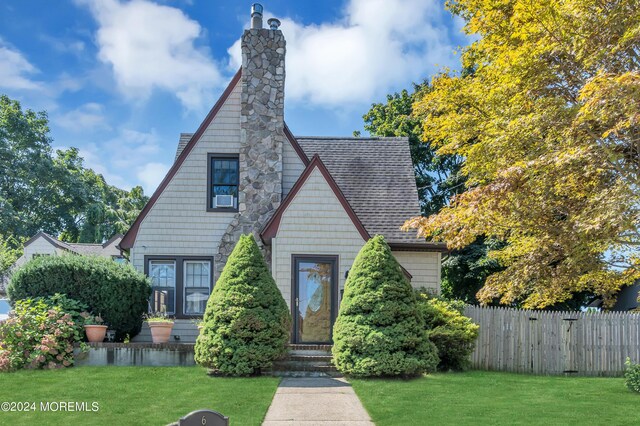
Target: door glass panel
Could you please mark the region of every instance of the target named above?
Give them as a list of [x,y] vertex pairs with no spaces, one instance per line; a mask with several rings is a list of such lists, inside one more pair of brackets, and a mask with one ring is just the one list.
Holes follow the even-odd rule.
[[333,262],[321,262],[299,261],[297,265],[298,304],[297,309],[297,342],[330,342],[331,338],[332,311],[331,313]]

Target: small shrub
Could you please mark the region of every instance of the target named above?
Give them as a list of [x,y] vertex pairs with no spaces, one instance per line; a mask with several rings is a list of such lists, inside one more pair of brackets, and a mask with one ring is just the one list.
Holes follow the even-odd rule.
[[631,390],[635,392],[640,392],[640,364],[635,363],[631,362],[630,358],[627,358],[625,363],[626,367],[625,374],[625,383],[627,387]]
[[61,256],[44,256],[35,258],[15,271],[12,276],[7,291],[12,301],[23,299],[52,296],[59,293],[86,305],[89,311],[97,315],[101,315],[107,325],[116,331],[116,339],[121,340],[128,334],[134,336],[140,331],[142,324],[142,315],[148,311],[148,300],[151,293],[150,281],[130,265],[119,264],[107,258],[88,256],[65,255]]
[[73,351],[75,342],[80,342],[82,337],[76,324],[69,313],[64,312],[57,306],[52,306],[43,300],[36,300],[29,299],[16,302],[12,316],[0,324],[0,371],[11,371],[23,368],[61,368],[70,366],[74,364]]
[[195,359],[198,364],[209,368],[217,374],[236,376],[249,375],[259,373],[262,368],[270,367],[273,361],[285,354],[289,333],[291,320],[288,308],[274,280],[252,235],[243,235],[233,250],[209,299],[203,319],[203,329],[197,339],[195,350]]
[[463,315],[464,303],[457,301],[447,301],[431,298],[424,294],[418,294],[419,304],[425,319],[425,326],[430,340],[436,345],[440,359],[438,369],[445,371],[452,370],[463,370],[469,366],[469,358],[475,347],[475,343],[478,335],[479,326]]
[[336,367],[343,373],[358,377],[377,376],[412,376],[434,370],[438,362],[437,350],[426,334],[423,318],[419,309],[413,289],[403,273],[399,264],[382,236],[375,236],[366,243],[357,256],[349,273],[334,330],[333,361]]

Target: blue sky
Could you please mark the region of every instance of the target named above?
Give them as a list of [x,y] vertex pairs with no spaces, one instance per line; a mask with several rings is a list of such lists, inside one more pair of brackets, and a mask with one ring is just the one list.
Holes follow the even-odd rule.
[[[103,174],[109,183],[124,188],[142,184],[147,194],[152,193],[173,160],[180,132],[194,132],[239,66],[239,39],[243,30],[248,27],[251,2],[233,0],[133,0],[20,0],[0,3],[0,92],[21,101],[23,108],[48,111],[54,147],[78,147],[86,165]],[[355,130],[362,130],[362,116],[374,102],[383,102],[386,94],[406,88],[430,76],[443,67],[456,67],[459,59],[453,51],[467,43],[460,20],[445,11],[442,0],[344,0],[302,1],[264,0],[265,18],[278,17],[287,40],[285,118],[294,134],[348,136]]]

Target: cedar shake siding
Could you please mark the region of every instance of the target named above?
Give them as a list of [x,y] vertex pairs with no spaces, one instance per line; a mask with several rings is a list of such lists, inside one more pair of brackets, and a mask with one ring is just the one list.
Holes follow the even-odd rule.
[[[223,234],[235,216],[235,212],[207,212],[207,161],[209,154],[240,154],[240,102],[241,84],[238,83],[200,137],[140,224],[134,245],[131,249],[131,260],[136,269],[144,271],[144,255],[167,255],[212,256],[216,253]],[[214,269],[219,266],[214,264]]]
[[393,254],[401,265],[412,275],[411,283],[414,288],[425,288],[436,294],[440,294],[441,268],[441,252],[421,252],[399,251],[392,250]]
[[318,168],[315,168],[291,201],[282,215],[276,236],[272,240],[273,275],[287,303],[291,305],[292,273],[292,255],[338,255],[338,270],[339,288],[344,289],[345,273],[351,266],[357,254],[365,242],[362,236]]

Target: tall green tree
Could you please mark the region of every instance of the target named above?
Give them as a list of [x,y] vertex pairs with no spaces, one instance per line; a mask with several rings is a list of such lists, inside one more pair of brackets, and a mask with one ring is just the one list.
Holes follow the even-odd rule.
[[83,188],[76,186],[75,182],[68,172],[64,160],[56,161],[53,156],[46,112],[22,111],[19,103],[4,96],[0,96],[0,179],[0,236],[28,237],[40,230],[56,233],[73,223],[73,218],[78,212],[78,207],[84,204]]
[[0,99],[0,185],[0,238],[10,250],[19,247],[21,241],[32,236],[39,231],[50,233],[71,242],[102,242],[118,232],[125,232],[147,200],[140,187],[126,191],[107,184],[102,176],[84,167],[82,158],[76,148],[53,151],[46,112],[35,112],[29,109],[23,110],[20,103],[3,95]]
[[478,65],[472,76],[446,71],[431,80],[432,89],[414,107],[423,118],[424,138],[438,142],[438,153],[464,156],[463,174],[467,177],[467,189],[436,215],[411,220],[406,226],[418,229],[421,235],[448,242],[450,248],[461,249],[483,235],[509,243],[489,254],[507,268],[490,276],[478,296],[485,302],[499,298],[505,305],[520,301],[524,307],[539,308],[554,305],[587,290],[602,296],[610,303],[619,289],[640,277],[640,89],[640,7],[637,0],[568,0],[451,0],[447,6],[466,21],[465,31],[477,39],[462,55],[463,66]]
[[408,137],[409,141],[412,160],[414,167],[422,211],[425,216],[436,213],[444,206],[448,204],[450,198],[464,190],[464,177],[460,172],[460,168],[463,162],[463,158],[456,155],[438,155],[434,146],[430,140],[422,138],[422,118],[413,112],[413,104],[423,97],[430,89],[428,83],[424,82],[420,84],[414,84],[412,94],[406,90],[388,95],[386,103],[377,103],[372,105],[370,109],[363,117],[365,123],[364,127],[371,135],[386,137]]
[[[463,157],[456,155],[441,155],[437,153],[437,147],[431,140],[423,138],[423,118],[414,111],[413,105],[430,91],[429,83],[414,84],[411,94],[406,90],[388,95],[386,103],[373,104],[371,108],[364,116],[365,128],[371,135],[387,137],[408,137],[410,148],[423,215],[427,216],[437,213],[448,204],[452,197],[465,191],[465,178],[460,170],[464,161]],[[448,298],[464,300],[468,303],[477,303],[475,295],[483,286],[487,276],[501,269],[497,261],[487,258],[488,248],[485,239],[481,237],[471,245],[461,250],[455,250],[446,256],[442,264],[442,295]]]

